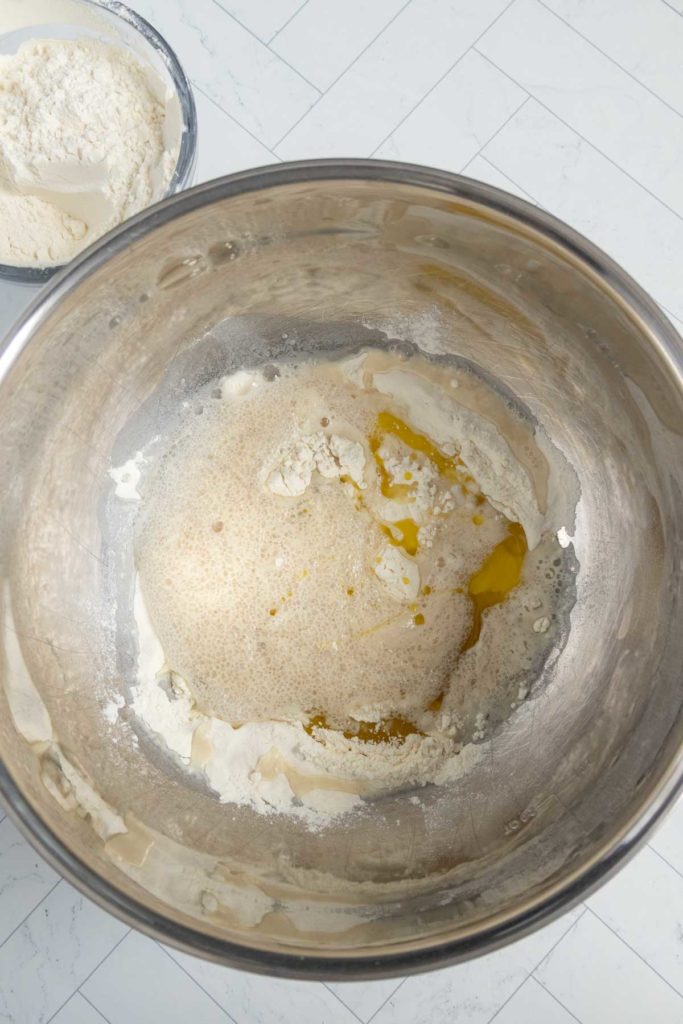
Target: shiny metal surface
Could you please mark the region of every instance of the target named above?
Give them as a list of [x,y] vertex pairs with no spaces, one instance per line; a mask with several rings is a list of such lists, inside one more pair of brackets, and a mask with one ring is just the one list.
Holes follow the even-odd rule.
[[[359,977],[412,972],[479,954],[528,931],[580,898],[634,849],[682,788],[683,353],[680,340],[650,299],[601,252],[554,218],[502,192],[464,178],[405,165],[366,161],[322,161],[244,172],[169,199],[111,234],[53,281],[16,328],[0,358],[0,459],[7,490],[0,523],[0,559],[24,662],[48,709],[64,750],[109,805],[174,840],[164,880],[121,871],[86,818],[61,808],[45,787],[45,755],[17,735],[5,699],[17,668],[4,659],[0,684],[0,792],[29,839],[90,896],[136,926],[182,948],[235,966],[300,977]],[[103,693],[126,692],[126,665],[117,656],[111,596],[112,548],[101,509],[110,461],[135,440],[131,424],[164,380],[177,401],[213,373],[276,356],[284,333],[307,351],[364,337],[390,322],[392,335],[472,360],[524,402],[573,464],[583,488],[574,543],[581,567],[570,635],[549,677],[494,736],[488,757],[453,787],[426,791],[419,807],[400,796],[375,801],[359,818],[316,834],[289,820],[227,808],[174,772],[145,744],[103,742]],[[188,898],[189,880],[203,874],[239,890],[233,905],[218,915]],[[272,909],[257,922],[240,912],[245,890],[268,894]]]

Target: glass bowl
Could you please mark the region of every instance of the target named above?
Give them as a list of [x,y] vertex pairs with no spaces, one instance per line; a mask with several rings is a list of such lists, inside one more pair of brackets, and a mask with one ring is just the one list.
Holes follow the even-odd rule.
[[[0,15],[0,54],[12,54],[26,40],[38,38],[73,39],[87,37],[118,45],[133,53],[138,60],[153,69],[177,100],[177,112],[180,119],[180,145],[176,165],[167,189],[161,198],[165,198],[191,185],[196,159],[197,125],[196,109],[190,83],[174,51],[154,27],[138,14],[117,0],[35,0],[29,5],[23,0],[3,0]],[[62,266],[56,265],[34,267],[0,263],[0,278],[18,283],[40,285],[53,276]]]

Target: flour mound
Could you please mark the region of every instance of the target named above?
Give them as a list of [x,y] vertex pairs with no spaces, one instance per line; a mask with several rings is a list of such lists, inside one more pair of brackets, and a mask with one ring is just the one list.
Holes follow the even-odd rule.
[[[139,656],[132,705],[138,721],[190,771],[200,773],[222,801],[251,805],[261,813],[288,813],[316,828],[371,798],[406,787],[452,782],[480,756],[474,748],[526,698],[562,631],[561,597],[569,577],[564,551],[557,542],[560,470],[535,448],[533,429],[469,373],[440,366],[416,357],[404,361],[382,350],[369,350],[363,360],[281,364],[276,374],[241,371],[202,392],[201,403],[188,403],[169,435],[110,472],[118,501],[140,502],[135,521],[136,611]],[[461,455],[465,429],[485,471],[485,488]]]
[[169,102],[159,78],[123,49],[94,39],[73,40],[31,40],[22,44],[14,55],[0,56],[0,261],[13,265],[44,266],[66,262],[94,239],[165,194],[179,151],[179,137],[170,139]]

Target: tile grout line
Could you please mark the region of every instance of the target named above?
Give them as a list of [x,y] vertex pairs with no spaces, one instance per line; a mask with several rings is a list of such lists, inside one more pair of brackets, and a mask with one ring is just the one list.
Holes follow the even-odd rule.
[[45,1024],[50,1024],[54,1017],[60,1012],[73,996],[77,992],[83,995],[80,991],[81,988],[106,961],[114,951],[124,940],[130,934],[132,929],[129,926],[120,938],[108,952],[78,985],[76,989],[72,991],[64,1001],[45,1022]]
[[62,876],[60,875],[56,882],[50,888],[6,937],[0,944],[0,951],[5,946],[16,932],[26,923],[28,919],[41,905],[51,894],[63,880]]
[[546,960],[569,933],[580,921],[586,912],[587,909],[585,905],[581,913],[565,930],[551,947],[547,950],[536,964],[526,975],[513,991],[498,1008],[492,1016],[487,1020],[486,1024],[492,1024],[495,1019],[534,974],[541,964]]
[[[671,319],[678,321],[680,321],[680,318],[661,303],[657,303],[660,307],[667,315]],[[676,323],[671,325],[676,329]]]
[[366,1024],[360,1016],[350,1007],[343,1000],[335,991],[331,989],[327,983],[323,981],[321,983],[331,995],[336,998],[345,1009],[352,1014],[352,1016],[362,1024]]
[[580,1024],[583,1024],[580,1020],[552,991],[541,984],[541,982],[533,975],[531,975],[529,980],[537,986],[550,997],[570,1016]]
[[489,165],[492,169],[498,172],[502,177],[507,177],[511,184],[515,185],[518,190],[522,192],[527,201],[536,203],[535,199],[511,178],[498,168],[480,151],[471,158],[460,173],[465,174],[471,163],[473,163],[475,159],[479,158]]
[[568,28],[587,44],[599,53],[607,60],[612,63],[637,84],[669,109],[680,118],[683,119],[683,113],[641,81],[631,72],[616,60],[594,43],[567,20],[546,5],[545,0],[535,0],[545,10]]
[[282,162],[280,157],[268,146],[251,131],[239,122],[234,116],[224,109],[221,105],[193,80],[191,82],[192,88],[197,90],[200,93],[235,124],[255,141],[270,153],[278,162]]
[[267,45],[270,49],[270,45],[279,34],[290,24],[307,5],[311,0],[305,0],[294,12],[276,31],[268,40],[265,45]]
[[[476,154],[486,161],[492,168],[505,177],[528,197],[528,199],[537,204],[540,209],[545,210],[547,209],[533,196],[527,191],[505,172],[495,164],[482,151],[478,154]],[[550,212],[553,216],[557,216],[548,210],[545,212]]]
[[683,873],[663,855],[655,848],[648,843],[647,848],[653,853],[678,875],[683,878]]
[[76,991],[92,1008],[102,1019],[106,1024],[110,1024],[109,1020],[99,1009],[84,993],[77,989]]
[[322,94],[321,90],[311,82],[299,71],[285,59],[270,49],[268,44],[261,39],[258,35],[240,21],[229,11],[225,8],[219,0],[213,0],[214,5],[220,9],[226,16],[247,33],[262,46],[291,70],[304,82],[312,88],[321,96]]
[[[609,163],[640,188],[670,213],[679,220],[683,222],[683,214],[680,214],[629,172],[618,164],[615,160],[606,154],[580,132],[556,113],[534,94],[530,92],[530,97],[543,109],[567,128]],[[500,67],[484,53],[474,47],[477,53],[504,74],[508,78],[521,88],[525,88],[509,74]]]
[[669,3],[665,0],[661,0],[661,2],[676,14],[683,17],[683,13],[679,11],[675,8]]
[[531,974],[527,974],[498,1008],[491,1017],[487,1019],[486,1024],[492,1024],[509,1003],[521,990],[527,983],[532,976]]
[[225,1008],[205,989],[203,985],[199,982],[176,960],[165,946],[159,940],[153,940],[156,945],[171,961],[177,968],[181,970],[194,985],[198,988],[225,1014],[226,1018],[236,1024],[238,1023]]
[[509,123],[523,108],[530,98],[528,93],[516,108],[494,132],[488,140],[482,144],[477,152],[468,160],[459,173],[464,173],[464,169],[479,155],[484,159],[482,152],[484,148],[490,144]]
[[[436,88],[445,80],[470,51],[474,49],[475,45],[482,37],[507,11],[516,0],[509,0],[509,2],[475,39],[470,45],[423,95],[418,101],[400,120],[370,153],[369,158],[373,158],[375,153],[388,141],[403,124],[421,105]],[[527,99],[529,94],[523,89],[526,94]]]
[[371,1015],[366,1024],[371,1024],[371,1022],[383,1009],[396,994],[397,992],[407,980],[407,977],[404,977],[390,995],[386,998],[372,1015]]
[[328,95],[331,90],[339,81],[357,62],[387,29],[406,9],[412,2],[412,0],[407,0],[403,5],[382,28],[328,86],[324,93],[319,96],[308,109],[285,133],[273,147],[275,151],[288,136],[308,115],[320,101],[324,96]]
[[650,963],[616,931],[591,907],[587,907],[588,912],[591,914],[601,923],[627,948],[632,952],[669,988],[678,996],[678,998],[683,1000],[683,995]]

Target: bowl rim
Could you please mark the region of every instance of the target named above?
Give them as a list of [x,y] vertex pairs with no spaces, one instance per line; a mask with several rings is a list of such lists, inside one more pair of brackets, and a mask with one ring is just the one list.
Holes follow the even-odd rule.
[[[369,947],[362,953],[340,949],[328,954],[310,948],[299,952],[255,947],[211,936],[153,910],[117,889],[75,855],[37,814],[0,758],[0,793],[13,820],[32,845],[83,894],[131,926],[182,951],[235,968],[287,978],[314,980],[355,980],[406,975],[455,964],[506,945],[558,917],[596,889],[644,844],[650,832],[683,791],[683,740],[627,822],[606,837],[592,855],[541,892],[449,939],[444,933],[400,945],[395,952],[379,952]],[[615,261],[577,231],[543,209],[498,188],[458,174],[413,164],[363,159],[323,159],[268,165],[228,175],[166,198],[113,229],[56,274],[19,319],[0,347],[0,385],[36,329],[46,320],[62,299],[109,259],[163,225],[194,210],[234,196],[278,186],[323,182],[359,180],[419,187],[487,208],[538,234],[602,284],[642,326],[683,391],[683,341],[654,301]]]
[[[191,180],[196,165],[198,125],[195,100],[190,82],[174,50],[157,29],[138,13],[119,0],[74,0],[78,4],[103,10],[132,27],[152,48],[161,59],[171,79],[172,85],[179,102],[181,117],[181,131],[179,152],[174,169],[163,198],[167,198],[185,188]],[[48,281],[58,272],[73,261],[69,263],[35,267],[0,263],[0,279],[13,283],[39,285]]]

